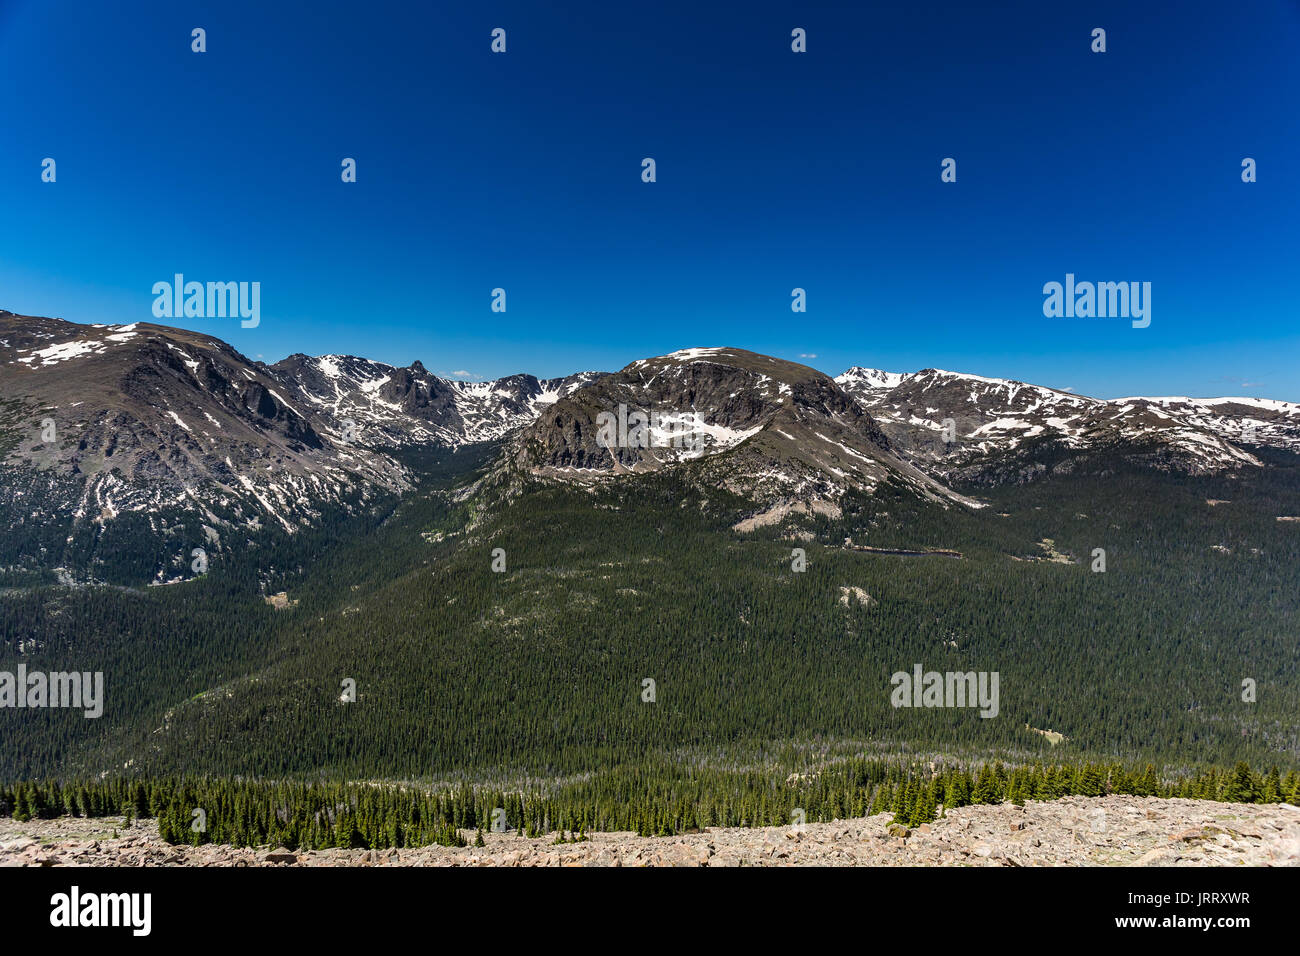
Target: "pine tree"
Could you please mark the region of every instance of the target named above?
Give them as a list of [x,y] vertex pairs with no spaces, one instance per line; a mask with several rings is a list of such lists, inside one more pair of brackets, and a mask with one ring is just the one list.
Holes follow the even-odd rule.
[[1265,778],[1260,803],[1282,803],[1282,784],[1278,767],[1273,765]]
[[1222,799],[1227,802],[1254,803],[1259,799],[1260,791],[1248,764],[1240,761],[1236,766],[1230,779],[1225,786]]
[[933,790],[928,787],[923,787],[918,790],[908,821],[909,826],[914,827],[933,822],[936,812],[936,803]]
[[973,798],[975,804],[991,804],[999,802],[998,798],[996,780],[992,772],[986,763],[981,769]]

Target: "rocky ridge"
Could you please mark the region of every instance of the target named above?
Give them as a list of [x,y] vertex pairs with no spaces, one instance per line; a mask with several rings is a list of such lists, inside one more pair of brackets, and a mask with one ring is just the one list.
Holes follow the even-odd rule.
[[[489,382],[458,381],[432,374],[419,360],[404,368],[352,356],[295,354],[270,366],[248,358],[213,336],[149,323],[85,325],[0,311],[0,453],[4,516],[20,535],[26,527],[37,540],[30,549],[59,560],[44,528],[68,526],[67,545],[75,552],[122,515],[131,515],[161,539],[183,526],[188,543],[240,540],[269,525],[290,533],[384,495],[402,495],[418,480],[406,450],[505,441],[500,471],[578,484],[672,468],[693,482],[747,499],[766,512],[794,508],[834,514],[847,491],[871,493],[885,483],[946,505],[979,506],[969,487],[1013,483],[1089,468],[1111,469],[1120,461],[1187,474],[1220,474],[1269,466],[1270,454],[1300,452],[1300,404],[1252,398],[1130,398],[1102,400],[1020,382],[933,369],[904,374],[854,367],[834,379],[804,365],[733,348],[693,348],[634,362],[616,373],[583,372],[550,380],[519,374]],[[614,443],[602,438],[601,422],[617,419]],[[652,417],[638,433],[636,415]]]
[[933,501],[975,503],[949,490],[898,455],[872,417],[827,375],[806,366],[734,348],[691,348],[655,358],[639,360],[560,399],[511,440],[510,454],[516,466],[538,477],[570,481],[586,481],[683,467],[694,479],[757,502],[833,501],[849,490],[873,491],[884,481],[894,481]]
[[854,367],[834,379],[874,418],[893,443],[925,470],[944,480],[959,478],[997,482],[1034,477],[1047,469],[1034,461],[1047,451],[1056,466],[1068,470],[1097,451],[1117,452],[1135,462],[1159,469],[1197,475],[1263,466],[1259,453],[1266,448],[1300,453],[1300,404],[1260,398],[1133,397],[1105,400],[1016,381],[931,369],[906,374]]
[[[433,376],[418,361],[405,369],[351,356],[291,356],[271,366],[252,360],[213,336],[149,323],[85,325],[0,311],[0,485],[5,489],[3,516],[16,531],[58,527],[70,518],[68,545],[126,515],[145,522],[159,539],[187,524],[189,545],[242,539],[270,525],[289,533],[317,524],[328,510],[349,510],[377,496],[405,493],[418,477],[399,454],[404,448],[455,446],[496,440],[535,419],[543,408],[601,375],[592,371],[545,381],[525,374],[478,384]],[[158,568],[158,584],[175,569]]]

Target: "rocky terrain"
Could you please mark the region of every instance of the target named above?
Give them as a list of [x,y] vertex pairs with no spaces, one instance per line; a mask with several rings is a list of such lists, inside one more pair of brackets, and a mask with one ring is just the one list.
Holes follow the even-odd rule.
[[0,866],[802,866],[1300,866],[1300,809],[1288,804],[1254,805],[1185,800],[1112,796],[1100,798],[1068,797],[1057,801],[963,807],[915,830],[892,824],[890,815],[785,828],[715,828],[675,837],[641,838],[629,833],[593,833],[580,843],[555,843],[556,835],[531,839],[512,833],[485,833],[485,847],[299,851],[268,847],[172,846],[159,840],[153,821],[139,821],[124,829],[115,819],[0,820]]
[[250,360],[225,343],[210,336],[144,323],[121,326],[85,326],[57,320],[0,313],[0,399],[6,404],[5,485],[12,488],[13,521],[55,525],[70,514],[75,524],[104,525],[126,515],[192,514],[214,542],[224,531],[273,524],[290,531],[317,518],[323,508],[380,492],[399,492],[409,484],[403,468],[390,455],[360,452],[332,431],[333,423],[312,414],[300,395],[270,368]]
[[694,348],[635,362],[558,400],[521,431],[511,446],[515,463],[536,475],[564,480],[583,480],[678,466],[687,468],[693,480],[763,503],[786,501],[832,502],[849,489],[871,490],[891,479],[934,501],[964,500],[897,455],[870,415],[829,377],[806,366],[734,348]]
[[527,374],[474,383],[439,377],[417,360],[405,369],[354,356],[295,354],[271,365],[250,359],[213,336],[151,323],[88,325],[0,311],[0,516],[23,540],[0,559],[26,571],[68,570],[92,580],[100,555],[153,553],[155,584],[184,581],[196,545],[209,551],[258,547],[265,527],[287,536],[413,488],[420,478],[417,452],[505,441],[496,476],[582,483],[674,467],[690,483],[738,497],[769,512],[795,507],[834,515],[845,492],[905,491],[946,505],[980,506],[968,488],[1022,482],[1091,468],[1103,472],[1121,462],[1194,476],[1267,468],[1280,452],[1300,452],[1300,404],[1257,398],[1129,398],[1101,400],[1025,383],[932,369],[903,374],[856,367],[833,379],[808,366],[734,348],[691,348],[633,362],[616,373],[581,372],[545,381]]
[[64,479],[65,493],[31,494],[36,507],[102,523],[124,512],[149,512],[168,507],[197,509],[212,527],[224,523],[223,509],[291,530],[352,491],[404,491],[411,475],[389,452],[407,446],[449,447],[497,439],[536,418],[544,407],[599,376],[588,372],[545,381],[524,374],[482,384],[450,381],[429,373],[419,361],[404,369],[356,357],[293,355],[271,366],[251,360],[212,336],[148,323],[123,326],[92,325],[0,312],[0,398],[15,429],[0,446],[0,455],[10,467],[26,466],[48,480]]
[[[547,405],[600,376],[592,371],[544,381],[527,374],[472,384],[432,375],[419,361],[404,369],[353,356],[291,356],[272,365],[250,359],[216,337],[156,324],[90,325],[0,311],[0,519],[24,539],[6,557],[29,569],[81,569],[70,578],[84,577],[96,550],[150,552],[160,543],[173,553],[156,564],[155,583],[171,583],[188,578],[191,550],[200,544],[209,551],[255,547],[264,527],[291,534],[383,496],[404,494],[419,478],[398,453],[409,448],[451,448],[498,439],[535,419]],[[119,534],[111,543],[95,539]]]
[[308,356],[297,353],[269,367],[316,420],[326,423],[324,430],[362,445],[389,448],[424,445],[453,446],[495,440],[536,419],[543,409],[574,390],[599,378],[603,372],[581,372],[554,379],[540,379],[524,373],[490,381],[472,382],[446,379],[429,372],[418,359],[405,369],[366,359],[342,355]]
[[1300,451],[1300,404],[1259,398],[1132,397],[1104,400],[1016,381],[934,369],[902,374],[855,367],[836,377],[835,382],[867,410],[893,444],[936,477],[997,483],[1039,476],[1055,468],[1068,472],[1095,451],[1118,451],[1132,461],[1159,469],[1191,474],[1207,474],[1263,465],[1257,452],[1267,448]]

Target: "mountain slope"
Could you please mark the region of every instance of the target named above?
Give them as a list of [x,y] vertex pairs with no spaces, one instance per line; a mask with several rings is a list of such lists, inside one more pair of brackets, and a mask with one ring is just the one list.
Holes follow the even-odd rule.
[[886,479],[896,479],[936,501],[958,497],[899,457],[871,417],[826,375],[808,367],[735,348],[690,348],[657,358],[639,360],[560,399],[514,439],[511,446],[512,463],[533,475],[551,479],[590,480],[679,466],[718,488],[763,503],[785,500],[834,500],[850,489],[870,492]]
[[401,494],[412,485],[413,471],[397,454],[407,448],[444,448],[495,440],[535,418],[543,407],[600,375],[590,372],[544,381],[525,374],[485,383],[451,382],[431,374],[418,362],[405,369],[350,356],[292,356],[272,366],[252,361],[215,337],[154,324],[82,325],[55,319],[0,312],[0,401],[7,415],[0,437],[4,516],[17,533],[4,555],[21,567],[73,566],[101,532],[125,518],[159,540],[176,536],[184,553],[196,546],[219,547],[224,529],[238,528],[241,536],[272,526],[288,534],[377,496]]
[[[287,535],[382,497],[402,495],[419,478],[420,453],[502,441],[507,445],[496,474],[574,484],[671,469],[698,486],[736,496],[738,506],[830,508],[846,493],[873,493],[884,483],[941,503],[978,504],[955,488],[992,486],[1124,463],[1182,475],[1236,474],[1300,454],[1300,405],[1263,399],[1132,398],[1101,400],[1014,381],[930,369],[904,374],[855,367],[834,379],[805,366],[734,348],[693,348],[634,362],[613,375],[588,371],[545,381],[524,373],[481,384],[452,381],[429,372],[419,361],[404,369],[356,356],[295,354],[270,366],[250,360],[215,337],[143,322],[125,326],[92,325],[0,312],[1,515],[14,530],[0,560],[31,570],[69,564],[113,524],[130,524],[136,562],[182,567],[178,555],[206,542],[218,545],[225,528],[255,535],[270,526]],[[172,557],[145,557],[140,535],[167,542]]]
[[448,380],[432,374],[418,361],[404,369],[362,358],[338,355],[311,357],[297,353],[271,366],[271,372],[299,395],[312,417],[322,422],[325,429],[363,443],[391,447],[431,444],[449,446],[496,440],[537,417],[541,409],[580,386],[601,376],[599,372],[585,372],[543,381],[525,373],[493,381],[474,383]]
[[1129,398],[1102,400],[1019,382],[932,369],[903,374],[854,367],[835,380],[869,412],[897,445],[935,475],[967,478],[983,474],[991,461],[1000,460],[996,475],[1007,478],[1006,463],[1024,457],[1023,478],[1039,472],[1032,464],[1032,453],[1047,444],[1069,458],[1099,450],[1126,452],[1132,460],[1165,470],[1202,475],[1262,465],[1252,448],[1268,447],[1300,453],[1300,405],[1260,399]]
[[[920,756],[938,746],[1036,759],[1059,750],[1033,728],[1056,730],[1070,753],[1295,765],[1299,751],[1294,633],[1299,524],[1277,519],[1300,514],[1300,459],[1258,455],[1263,464],[1200,477],[1136,466],[1098,445],[1109,473],[1054,474],[1050,481],[980,489],[988,508],[957,507],[870,413],[819,371],[734,349],[694,350],[642,361],[573,390],[507,438],[505,467],[532,479],[517,497],[500,503],[468,492],[497,446],[414,455],[415,445],[392,446],[417,486],[289,535],[274,521],[256,538],[206,499],[228,553],[208,573],[167,588],[0,586],[0,654],[31,669],[103,671],[110,693],[102,722],[62,708],[12,713],[0,773],[34,777],[137,772],[412,779],[476,768],[553,776],[642,761],[651,753],[734,758],[734,745],[835,741],[854,752],[891,745]],[[176,374],[151,393],[168,401],[130,407],[132,427],[157,439],[168,423],[199,442],[204,411],[303,457],[351,454],[382,462],[386,445],[346,445],[334,430],[332,404],[390,372],[356,364],[353,389],[265,367],[173,330],[43,326],[20,322],[23,339],[3,334],[5,396],[32,389],[36,372],[59,370],[62,394],[45,396],[49,405],[138,400],[126,381]],[[914,667],[1000,673],[1000,716],[986,720],[963,708],[894,708],[889,675]],[[591,427],[621,405],[659,412],[662,430],[688,419],[699,446],[600,444]],[[736,503],[724,489],[774,502],[844,493],[801,528],[737,529]],[[103,521],[103,532],[136,521],[184,561],[205,532],[191,517],[154,509]],[[29,408],[3,481],[10,502],[18,475],[46,476],[31,456],[42,410]],[[458,401],[411,366],[412,419]],[[288,431],[294,412],[308,423],[320,447]],[[58,561],[66,525],[38,541]],[[1263,691],[1244,707],[1237,682],[1248,675]],[[143,537],[124,542],[119,552],[153,558]],[[195,383],[211,361],[220,373],[210,392]],[[273,402],[259,418],[249,375]],[[340,701],[341,681],[356,680],[357,700]],[[647,677],[659,688],[654,707],[640,695]],[[792,563],[792,543],[807,551],[802,571]],[[1090,559],[1098,548],[1108,557],[1103,574]]]
[[408,483],[401,465],[384,455],[362,455],[322,433],[302,411],[297,394],[271,372],[211,336],[144,323],[121,326],[81,326],[59,320],[0,313],[0,396],[13,407],[8,465],[26,466],[30,477],[43,480],[55,495],[38,503],[53,516],[69,509],[74,517],[102,524],[122,512],[193,506],[213,523],[273,521],[287,530],[317,514],[321,506],[375,490],[399,491]]

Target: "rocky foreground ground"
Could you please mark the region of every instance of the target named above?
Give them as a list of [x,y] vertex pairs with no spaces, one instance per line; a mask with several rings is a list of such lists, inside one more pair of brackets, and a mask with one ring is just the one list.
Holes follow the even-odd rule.
[[890,815],[784,828],[715,828],[675,837],[641,838],[629,833],[592,833],[584,842],[556,844],[556,835],[531,840],[512,833],[485,833],[486,847],[300,851],[269,847],[171,846],[161,841],[151,820],[120,828],[121,820],[68,818],[21,823],[0,818],[0,865],[19,866],[759,866],[826,865],[920,866],[939,865],[1012,866],[1168,866],[1300,865],[1300,808],[1289,805],[1248,805],[1186,800],[1112,796],[959,808],[930,824],[911,830],[892,823]]

